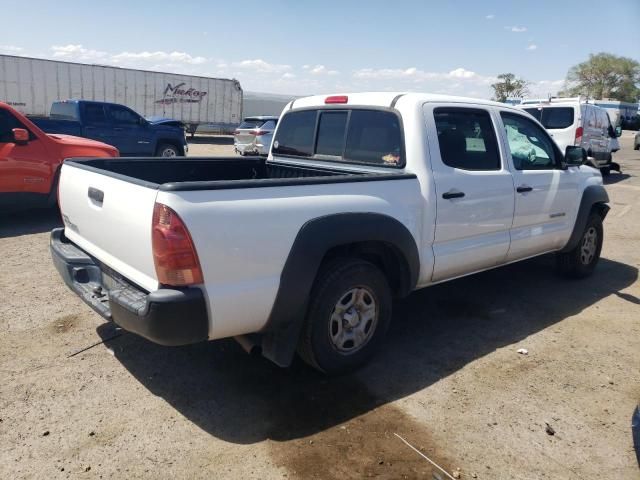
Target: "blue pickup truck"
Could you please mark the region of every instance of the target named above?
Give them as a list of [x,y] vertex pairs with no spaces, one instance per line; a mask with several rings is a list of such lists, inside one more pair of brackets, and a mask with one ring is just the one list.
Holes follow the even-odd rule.
[[124,105],[102,102],[79,100],[66,100],[52,103],[50,117],[28,117],[45,132],[52,134],[65,134],[94,139],[111,145],[117,148],[122,156],[158,156],[169,157],[186,155],[188,148],[183,125],[179,121],[167,119],[146,119]]

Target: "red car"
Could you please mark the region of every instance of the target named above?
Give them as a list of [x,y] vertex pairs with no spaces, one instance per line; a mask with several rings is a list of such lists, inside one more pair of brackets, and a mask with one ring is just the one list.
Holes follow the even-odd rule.
[[59,169],[64,159],[75,157],[116,157],[120,155],[116,148],[100,142],[67,135],[46,134],[26,117],[5,103],[0,102],[0,213],[10,207],[26,208],[30,207],[53,206],[56,202],[57,180]]

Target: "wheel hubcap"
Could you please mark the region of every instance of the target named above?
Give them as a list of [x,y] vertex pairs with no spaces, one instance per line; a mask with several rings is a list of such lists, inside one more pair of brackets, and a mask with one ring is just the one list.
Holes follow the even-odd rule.
[[581,247],[580,254],[580,258],[583,265],[587,265],[591,263],[596,255],[598,235],[597,231],[594,227],[590,227],[585,233],[583,237]]
[[164,151],[163,149],[162,156],[165,157],[175,157],[176,155],[176,154],[175,150],[171,149],[165,149]]
[[378,313],[375,298],[371,291],[364,287],[356,287],[348,291],[340,297],[331,314],[329,325],[329,334],[333,347],[342,354],[351,354],[362,348],[372,337],[377,325]]

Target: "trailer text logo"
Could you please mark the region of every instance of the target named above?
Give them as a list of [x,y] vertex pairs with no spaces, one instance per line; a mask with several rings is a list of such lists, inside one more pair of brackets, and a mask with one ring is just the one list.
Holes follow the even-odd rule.
[[168,83],[165,89],[163,98],[154,103],[161,104],[188,103],[200,103],[207,94],[207,92],[197,90],[191,87],[187,89],[185,87],[185,82],[174,85]]

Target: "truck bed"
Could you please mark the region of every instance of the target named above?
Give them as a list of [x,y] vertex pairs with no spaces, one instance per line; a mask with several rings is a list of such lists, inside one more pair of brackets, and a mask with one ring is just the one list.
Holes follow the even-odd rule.
[[[156,290],[159,285],[152,255],[152,222],[155,204],[160,203],[173,209],[187,224],[193,239],[201,247],[200,255],[213,255],[210,249],[227,256],[239,254],[240,250],[235,249],[229,254],[229,245],[251,241],[250,255],[242,251],[247,262],[254,251],[259,251],[257,239],[277,235],[280,240],[267,241],[266,245],[276,244],[279,252],[265,251],[258,264],[275,255],[282,263],[296,234],[307,220],[332,213],[386,211],[399,205],[410,209],[404,214],[409,215],[416,211],[412,205],[419,196],[419,187],[415,175],[392,169],[388,172],[372,169],[345,170],[335,164],[324,166],[270,162],[258,157],[171,158],[120,158],[112,162],[96,158],[66,160],[62,166],[59,183],[59,203],[65,226],[65,235],[70,241],[131,282],[148,292]],[[277,282],[279,272],[264,272],[268,283]],[[234,274],[227,272],[227,281],[233,283]],[[215,226],[215,233],[206,230]],[[272,228],[278,218],[278,228]]]
[[79,121],[75,120],[60,119],[43,116],[28,115],[30,116],[26,117],[39,127],[46,133],[53,134],[61,134],[78,136],[82,136],[82,126]]
[[68,160],[66,164],[148,187],[171,191],[202,190],[261,187],[308,184],[353,182],[395,179],[416,176],[398,171],[387,173],[356,171],[348,171],[330,167],[323,168],[300,166],[272,162],[260,157],[210,157],[182,159],[162,159],[157,158],[121,158],[114,161],[102,159]]

